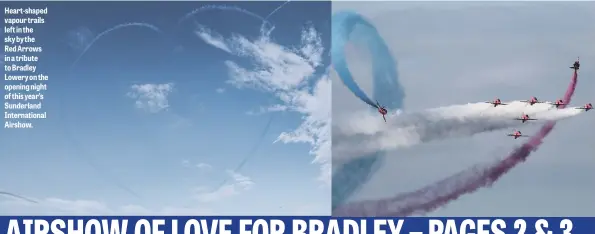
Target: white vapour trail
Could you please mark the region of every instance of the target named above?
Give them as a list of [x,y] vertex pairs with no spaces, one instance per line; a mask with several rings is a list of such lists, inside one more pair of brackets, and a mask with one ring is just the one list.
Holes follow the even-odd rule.
[[[364,155],[382,150],[386,151],[393,150],[439,139],[470,136],[479,133],[516,127],[522,126],[524,124],[539,123],[549,120],[558,120],[578,115],[584,111],[573,108],[557,109],[553,105],[545,103],[538,103],[533,105],[520,101],[513,101],[503,105],[495,107],[487,103],[473,103],[436,108],[413,113],[405,113],[397,111],[386,116],[387,124],[383,120],[379,113],[368,111],[357,112],[344,117],[335,117],[332,130],[333,148],[333,162],[340,162]],[[527,114],[532,119],[538,119],[522,123],[519,119],[523,114]]]

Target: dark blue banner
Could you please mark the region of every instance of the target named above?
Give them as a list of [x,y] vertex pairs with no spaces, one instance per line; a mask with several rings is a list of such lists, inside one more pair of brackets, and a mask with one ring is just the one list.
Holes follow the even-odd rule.
[[378,234],[503,234],[590,234],[595,233],[595,218],[462,218],[340,218],[318,217],[179,217],[172,216],[164,217],[107,217],[42,217],[31,216],[27,217],[0,217],[0,232],[10,234],[116,234],[211,234],[252,233],[273,234],[292,233],[296,234],[303,233],[321,234],[325,233]]

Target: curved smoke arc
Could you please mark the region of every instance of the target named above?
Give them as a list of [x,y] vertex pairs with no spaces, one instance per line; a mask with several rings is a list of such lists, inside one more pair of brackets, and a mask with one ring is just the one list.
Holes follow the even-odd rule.
[[[374,26],[359,14],[351,11],[345,11],[334,14],[332,18],[332,63],[339,77],[354,95],[372,107],[376,107],[375,102],[370,99],[357,84],[348,68],[344,51],[346,43],[350,40],[353,44],[364,46],[369,49],[372,58],[374,99],[390,109],[404,109],[404,91],[398,79],[396,60],[392,56],[388,47]],[[384,157],[384,152],[378,152],[349,161],[342,165],[334,171],[332,179],[332,209],[342,204],[369,180]],[[356,31],[355,26],[363,26]]]

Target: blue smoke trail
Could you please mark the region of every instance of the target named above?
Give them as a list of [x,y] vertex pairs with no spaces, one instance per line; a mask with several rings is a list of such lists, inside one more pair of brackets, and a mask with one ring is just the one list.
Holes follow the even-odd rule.
[[[390,109],[402,109],[405,94],[402,87],[398,80],[396,60],[392,56],[388,47],[374,26],[360,15],[354,12],[347,11],[334,14],[332,18],[332,55],[333,65],[343,83],[360,99],[373,107],[377,106],[359,87],[354,80],[352,75],[347,67],[344,49],[346,42],[349,41],[357,45],[362,45],[368,48],[372,56],[374,99],[384,104]],[[332,210],[343,203],[357,191],[363,184],[369,180],[381,162],[384,156],[383,152],[378,152],[373,154],[361,157],[344,164],[333,173],[332,184]],[[357,25],[364,27],[358,27],[355,31]]]
[[[373,107],[376,107],[375,102],[370,99],[355,81],[348,67],[345,54],[345,46],[350,37],[350,35],[356,25],[357,20],[353,20],[350,12],[342,12],[337,14],[333,15],[332,22],[332,44],[331,48],[332,64],[345,86],[346,86],[350,89],[352,93],[364,102]],[[363,21],[367,25],[369,24],[365,21]]]

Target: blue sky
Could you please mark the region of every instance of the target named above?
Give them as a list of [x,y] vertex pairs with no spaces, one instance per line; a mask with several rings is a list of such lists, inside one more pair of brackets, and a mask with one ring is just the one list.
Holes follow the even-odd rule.
[[[562,3],[510,2],[446,2],[442,3],[384,2],[375,4],[356,2],[333,2],[333,11],[354,10],[368,18],[387,42],[398,63],[399,79],[404,87],[406,111],[412,111],[450,105],[489,100],[499,96],[502,100],[520,100],[536,96],[544,100],[555,100],[563,94],[569,82],[572,71],[568,68],[579,55],[582,63],[577,90],[572,101],[574,105],[583,105],[594,100],[592,92],[594,70],[591,65],[595,59],[594,35],[595,6],[592,2]],[[560,121],[541,147],[524,163],[515,168],[492,186],[464,196],[426,215],[437,216],[593,216],[595,191],[592,181],[595,162],[592,140],[595,132],[583,126],[593,126],[594,119],[590,112],[568,120]],[[423,144],[390,152],[379,170],[352,200],[392,197],[396,194],[415,190],[475,165],[503,157],[522,143],[503,137],[507,130],[482,134],[469,138],[451,139]],[[333,118],[358,109],[369,108],[359,100],[333,75]],[[357,81],[368,93],[372,86],[370,65],[365,53],[359,53],[347,59]],[[523,133],[534,133],[537,127],[525,127]]]
[[[323,168],[330,157],[330,128],[330,80],[324,76],[329,59],[325,50],[328,46],[330,33],[330,2],[291,2],[266,19],[275,27],[267,34],[261,33],[262,20],[238,10],[243,9],[265,18],[284,2],[226,2],[224,7],[206,7],[210,2],[53,2],[47,4],[50,13],[35,35],[44,49],[38,69],[50,75],[45,105],[49,118],[36,123],[35,130],[2,130],[2,162],[0,166],[0,188],[38,200],[40,204],[33,205],[7,198],[0,199],[0,211],[4,214],[322,214],[328,214],[328,176]],[[85,49],[99,33],[116,25],[130,22],[143,22],[158,28],[160,32],[144,26],[124,27],[106,34]],[[202,11],[179,23],[182,16],[202,6]],[[232,172],[246,157],[251,158],[240,171]],[[38,3],[26,3],[32,7]]]

